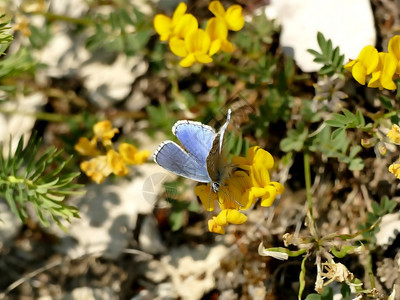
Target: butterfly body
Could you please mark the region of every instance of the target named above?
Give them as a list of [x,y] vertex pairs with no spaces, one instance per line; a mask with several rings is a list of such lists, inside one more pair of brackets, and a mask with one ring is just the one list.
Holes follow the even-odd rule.
[[162,143],[154,154],[154,161],[165,169],[179,175],[199,182],[210,183],[214,192],[218,192],[226,173],[226,164],[227,160],[224,154],[223,147],[224,134],[230,120],[231,111],[229,109],[226,122],[217,134],[212,127],[198,122],[184,120],[176,122],[172,129],[173,134],[177,137],[182,144],[183,148],[171,141],[166,141]]

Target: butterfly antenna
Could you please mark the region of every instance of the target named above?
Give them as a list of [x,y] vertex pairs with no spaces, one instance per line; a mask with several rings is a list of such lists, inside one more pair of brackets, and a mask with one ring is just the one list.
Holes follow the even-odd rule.
[[209,200],[209,206],[208,211],[210,211],[211,205],[211,192],[212,188],[210,184]]
[[232,200],[241,207],[244,207],[244,205],[243,205],[237,201],[230,195],[221,188],[220,190],[224,193]]

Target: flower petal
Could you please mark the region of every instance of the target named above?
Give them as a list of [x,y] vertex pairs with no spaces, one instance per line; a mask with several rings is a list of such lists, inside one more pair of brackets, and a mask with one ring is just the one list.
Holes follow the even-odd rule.
[[229,223],[234,224],[242,224],[246,222],[248,218],[247,217],[247,216],[237,210],[231,209],[225,209],[220,212],[216,218],[216,223],[221,226],[225,226],[229,224]]
[[363,65],[359,62],[358,62],[353,66],[352,70],[352,74],[355,80],[359,83],[363,85],[365,84],[366,78],[367,75],[366,70]]
[[109,150],[107,153],[107,162],[111,169],[114,174],[120,176],[124,176],[128,174],[129,172],[124,161],[119,153],[118,153],[114,150]]
[[239,5],[232,5],[227,9],[225,17],[225,21],[227,22],[229,30],[238,31],[242,29],[245,21],[242,12],[242,7]]
[[365,47],[361,50],[361,51],[358,58],[360,62],[366,69],[366,73],[367,75],[372,73],[378,67],[379,61],[379,56],[378,52],[376,48],[370,45],[369,45]]
[[212,232],[220,234],[225,234],[225,228],[222,226],[217,224],[216,221],[216,217],[214,217],[208,221],[208,223],[209,231]]
[[226,13],[224,8],[220,2],[221,1],[211,1],[208,7],[209,10],[217,17],[219,17],[224,18]]
[[211,188],[209,184],[205,185],[203,184],[201,185],[197,185],[194,190],[195,194],[199,197],[203,205],[207,211],[213,211],[214,209],[214,204],[216,199],[217,201],[217,196],[211,189]]
[[82,155],[89,156],[96,156],[100,154],[96,147],[96,141],[94,140],[89,141],[86,137],[80,137],[77,144],[75,144],[74,149]]
[[184,40],[177,37],[174,37],[170,39],[169,44],[171,51],[176,55],[182,57],[186,57],[188,54]]
[[153,22],[154,27],[156,31],[160,36],[160,40],[163,41],[167,41],[172,33],[173,26],[172,24],[172,20],[168,17],[164,15],[160,14],[157,14],[154,19]]
[[178,20],[184,15],[185,15],[186,11],[187,11],[187,7],[186,3],[182,2],[177,6],[173,14],[172,21],[174,22],[174,26]]
[[194,54],[190,54],[185,57],[185,58],[180,61],[180,66],[185,67],[189,67],[193,65],[196,61],[195,56]]
[[176,23],[175,27],[174,28],[174,35],[183,39],[187,37],[190,33],[198,29],[198,22],[196,18],[192,15],[190,14],[186,14],[180,18]]
[[398,62],[396,70],[397,75],[398,74],[400,74],[400,35],[396,35],[390,39],[388,46],[388,52],[393,54],[396,58]]

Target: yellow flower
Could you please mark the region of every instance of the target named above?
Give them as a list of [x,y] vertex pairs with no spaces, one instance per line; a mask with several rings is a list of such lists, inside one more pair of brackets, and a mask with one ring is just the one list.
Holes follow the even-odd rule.
[[[181,60],[180,65],[183,67],[188,67],[192,66],[195,62],[204,63],[208,63],[212,62],[211,54],[212,56],[216,52],[210,52],[211,40],[209,34],[202,29],[198,29],[193,31],[183,40],[176,37],[171,38],[170,43],[170,47],[172,52],[176,55],[184,58]],[[211,49],[211,50],[215,51],[215,49]]]
[[209,35],[211,39],[211,43],[210,52],[216,53],[221,50],[225,52],[234,52],[234,45],[228,41],[228,29],[224,21],[220,18],[213,17],[207,22],[206,31]]
[[230,224],[237,224],[237,225],[245,223],[248,219],[247,216],[237,210],[233,209],[223,209],[218,215],[217,217],[214,217],[208,221],[209,231],[212,232],[221,234],[225,234],[225,227]]
[[106,177],[111,173],[111,170],[107,161],[107,157],[104,155],[100,156],[98,156],[89,160],[90,161],[85,161],[80,164],[80,167],[85,174],[98,184],[103,182]]
[[218,193],[211,192],[210,184],[197,186],[194,191],[201,201],[204,207],[209,211],[213,211],[216,199],[222,211],[216,217],[209,221],[209,230],[212,232],[221,233],[225,232],[224,226],[228,226],[228,223],[235,224],[241,224],[247,221],[247,217],[239,211],[246,210],[253,206],[258,199],[261,198],[261,206],[270,206],[273,202],[278,194],[282,193],[284,189],[283,185],[277,182],[271,182],[268,170],[272,168],[274,164],[272,155],[259,147],[253,147],[249,149],[247,157],[234,157],[232,161],[240,170],[233,173],[220,187]]
[[112,124],[109,120],[105,120],[99,122],[94,125],[93,129],[95,137],[96,142],[98,141],[96,140],[101,140],[104,146],[109,146],[112,144],[111,140],[114,136],[114,135],[120,131],[116,128],[112,128]]
[[107,163],[114,174],[120,176],[124,176],[128,174],[129,172],[123,159],[121,155],[114,150],[110,150],[108,151],[107,152]]
[[78,141],[78,142],[79,143],[75,144],[74,149],[81,154],[87,156],[96,156],[100,154],[96,147],[96,141],[93,139],[89,141],[86,137],[81,137]]
[[239,165],[239,167],[245,170],[248,170],[252,186],[249,191],[250,202],[254,202],[257,198],[261,197],[261,206],[271,206],[277,195],[283,193],[284,189],[283,185],[277,182],[270,182],[270,178],[268,170],[272,168],[274,164],[274,161],[272,155],[259,147],[253,147],[248,150],[248,158],[239,157],[233,158],[232,162]]
[[225,234],[225,230],[224,226],[218,225],[216,222],[216,217],[214,217],[208,221],[208,223],[209,231],[212,232],[221,234]]
[[398,163],[394,163],[389,166],[389,172],[390,172],[395,175],[399,180],[400,178],[400,164]]
[[400,127],[398,125],[394,124],[393,123],[392,128],[387,134],[388,139],[389,138],[392,143],[400,145]]
[[385,53],[381,52],[379,55],[379,63],[377,69],[372,73],[372,77],[368,84],[368,87],[383,89],[383,88],[387,89],[392,90],[396,89],[397,87],[393,80],[393,77],[395,73],[397,65],[397,61],[394,55],[390,53]]
[[379,62],[379,56],[378,52],[374,46],[368,45],[362,49],[357,59],[351,61],[344,66],[345,69],[352,72],[354,79],[361,84],[364,85],[366,80],[366,76],[370,74],[376,70],[378,66]]
[[146,150],[140,151],[134,146],[130,144],[126,143],[122,143],[119,147],[119,152],[125,162],[129,164],[143,164],[147,159],[150,155],[150,151]]
[[396,35],[390,39],[388,46],[388,52],[392,54],[396,57],[397,61],[396,73],[399,74],[400,74],[400,35]]
[[196,30],[198,28],[198,24],[197,20],[194,16],[190,14],[186,14],[187,7],[185,3],[181,2],[175,10],[172,19],[162,14],[157,14],[154,19],[154,26],[156,31],[160,36],[160,41],[166,41],[173,37],[177,37],[183,39],[192,31]]
[[218,1],[212,1],[209,5],[209,9],[215,16],[216,17],[221,19],[225,22],[227,27],[229,30],[238,31],[242,29],[244,25],[244,17],[242,13],[242,7],[239,5],[233,5],[229,7],[226,12],[222,4]]

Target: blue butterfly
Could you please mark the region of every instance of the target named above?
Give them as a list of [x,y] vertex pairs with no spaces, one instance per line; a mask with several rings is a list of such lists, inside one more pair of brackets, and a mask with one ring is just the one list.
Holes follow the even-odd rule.
[[226,121],[217,134],[212,127],[198,122],[183,120],[176,122],[172,129],[173,134],[177,137],[182,144],[184,149],[172,141],[166,141],[161,143],[154,155],[154,161],[166,170],[176,174],[199,182],[210,183],[214,192],[218,192],[226,173],[226,160],[224,156],[223,148],[224,134],[230,120],[231,111],[229,108]]

